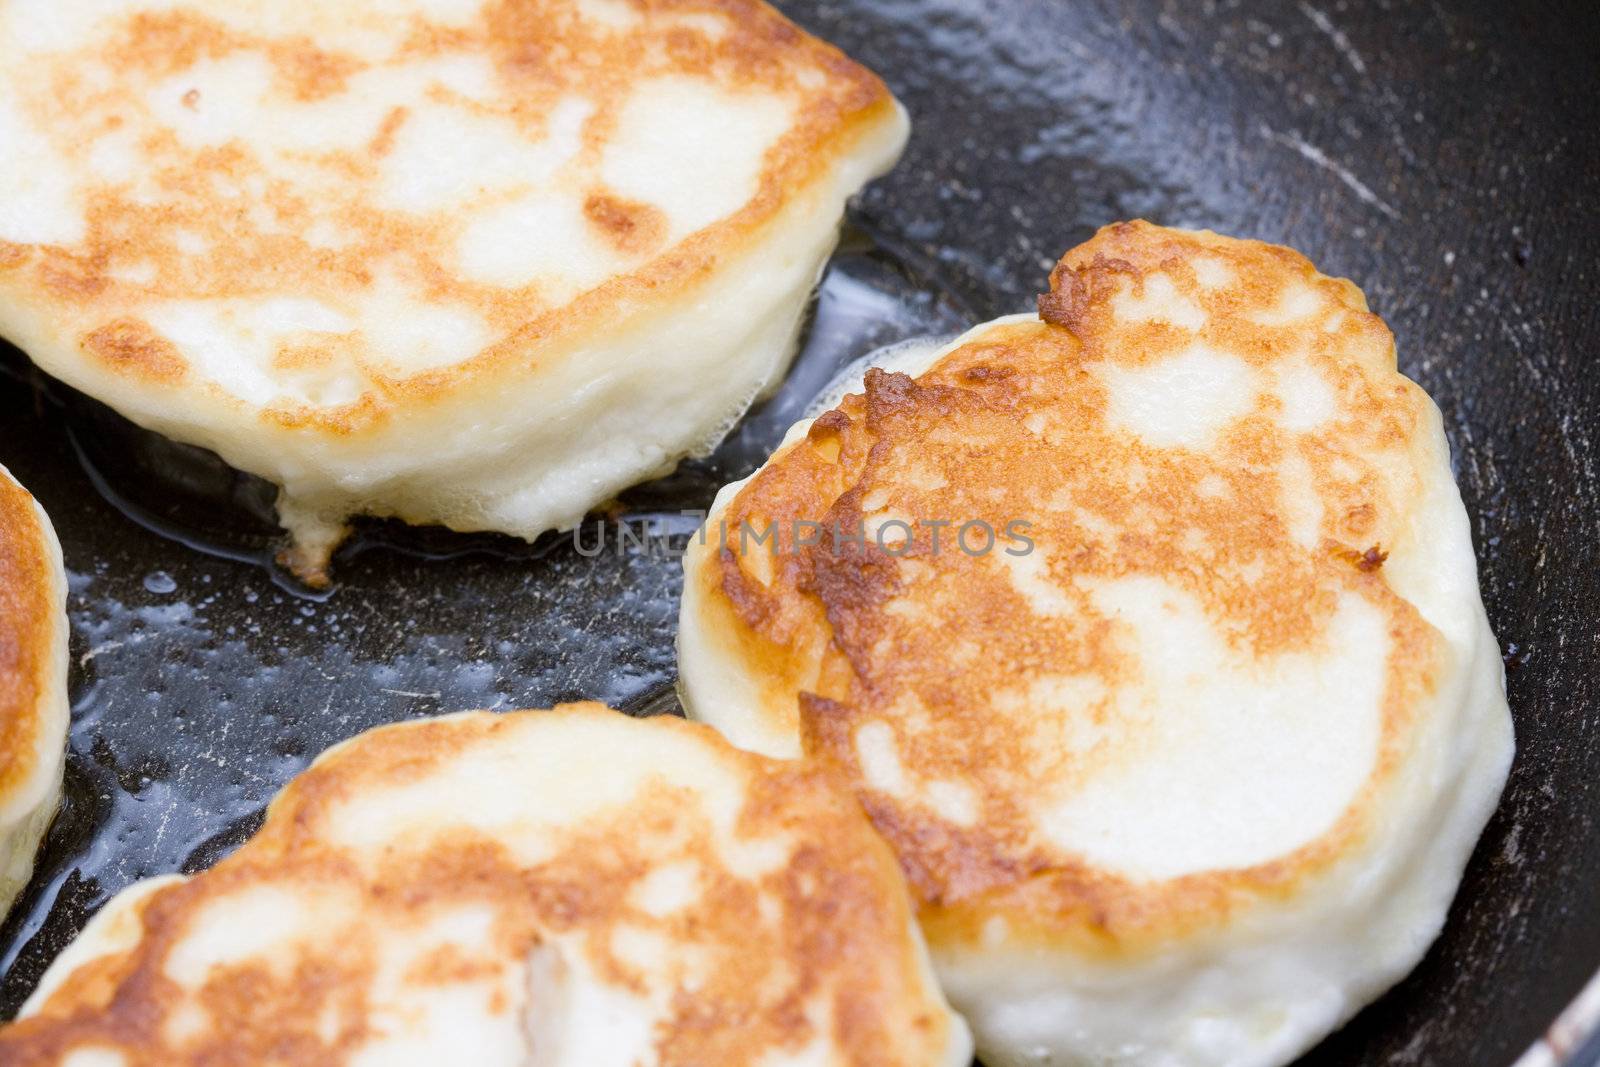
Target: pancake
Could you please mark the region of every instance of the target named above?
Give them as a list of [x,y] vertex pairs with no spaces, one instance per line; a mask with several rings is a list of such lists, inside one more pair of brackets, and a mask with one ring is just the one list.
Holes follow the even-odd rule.
[[799,426],[753,478],[725,489],[688,556],[679,643],[683,704],[743,747],[779,755],[810,754],[849,775],[875,824],[898,852],[947,994],[971,1022],[985,1064],[1253,1066],[1286,1063],[1407,972],[1438,933],[1468,857],[1504,785],[1513,745],[1499,653],[1480,599],[1470,535],[1436,406],[1397,370],[1393,337],[1351,282],[1323,276],[1297,252],[1260,243],[1131,223],[1108,227],[1061,260],[1035,314],[998,319],[897,370],[876,369],[835,409]]
[[0,465],[0,915],[6,911],[30,879],[38,846],[58,807],[63,777],[65,740],[69,721],[67,690],[68,623],[66,613],[66,583],[60,547],[50,521],[34,499]]
[[50,373],[153,429],[279,484],[278,515],[294,539],[286,562],[317,580],[353,514],[530,537],[577,523],[589,508],[713,444],[787,365],[806,299],[835,240],[845,198],[896,160],[908,131],[904,112],[876,76],[753,0],[371,0],[337,4],[11,0],[0,12],[0,331]]
[[0,1063],[136,1067],[219,1063],[536,1065],[540,1067],[646,1067],[695,1064],[761,1067],[968,1067],[972,1042],[938,991],[894,857],[829,771],[740,753],[706,728],[674,719],[634,720],[591,703],[542,712],[468,713],[376,729],[329,750],[276,798],[258,835],[205,874],[145,882],[115,897],[49,971],[18,1022],[0,1032]]

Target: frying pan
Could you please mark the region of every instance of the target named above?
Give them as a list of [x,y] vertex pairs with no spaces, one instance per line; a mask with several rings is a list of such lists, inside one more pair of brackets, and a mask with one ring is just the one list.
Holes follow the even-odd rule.
[[1308,1056],[1303,1064],[1507,1067],[1539,1040],[1529,1064],[1600,1063],[1585,986],[1600,965],[1600,689],[1600,505],[1597,491],[1600,323],[1593,300],[1600,229],[1600,9],[1593,4],[1242,2],[1059,0],[793,0],[789,15],[882,73],[914,114],[915,134],[901,167],[861,196],[816,303],[804,352],[781,392],[740,426],[715,456],[625,496],[621,510],[640,538],[589,556],[557,536],[535,545],[369,523],[338,558],[334,591],[312,598],[272,570],[271,488],[200,452],[153,439],[89,400],[41,380],[15,351],[0,351],[0,456],[53,515],[71,574],[73,728],[65,804],[41,854],[37,875],[0,932],[0,1012],[14,1012],[50,961],[108,896],[144,875],[205,868],[250,834],[270,796],[321,749],[372,725],[459,708],[533,706],[590,696],[638,713],[671,712],[678,561],[673,554],[720,483],[749,473],[840,365],[878,345],[1027,308],[1056,256],[1106,221],[1139,216],[1290,244],[1361,285],[1398,336],[1401,364],[1441,405],[1480,558],[1484,598],[1503,647],[1520,748],[1507,792],[1470,865],[1444,934],[1412,976]]

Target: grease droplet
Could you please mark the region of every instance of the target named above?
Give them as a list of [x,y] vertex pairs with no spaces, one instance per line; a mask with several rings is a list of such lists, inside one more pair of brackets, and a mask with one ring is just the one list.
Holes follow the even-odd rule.
[[143,581],[144,588],[152,594],[165,595],[175,592],[177,588],[177,583],[170,575],[163,571],[156,571],[147,575]]

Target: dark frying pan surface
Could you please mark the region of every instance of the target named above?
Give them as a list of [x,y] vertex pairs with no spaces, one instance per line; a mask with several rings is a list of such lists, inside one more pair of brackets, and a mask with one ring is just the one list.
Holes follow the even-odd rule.
[[458,708],[531,706],[594,696],[637,712],[670,711],[678,562],[668,554],[721,481],[747,473],[837,365],[881,343],[1026,308],[1056,256],[1104,222],[1134,216],[1287,242],[1359,283],[1399,337],[1401,365],[1442,407],[1479,550],[1487,608],[1505,647],[1520,749],[1509,790],[1473,861],[1444,937],[1412,976],[1304,1062],[1507,1067],[1600,965],[1600,713],[1596,599],[1600,597],[1596,273],[1600,231],[1600,16],[1593,5],[1264,3],[821,0],[784,5],[794,17],[885,74],[917,122],[907,159],[864,197],[820,299],[809,347],[788,386],[712,459],[627,498],[662,538],[588,559],[559,538],[532,549],[505,540],[371,526],[337,564],[338,590],[322,601],[293,594],[259,563],[270,553],[269,489],[190,451],[165,447],[65,389],[41,388],[14,351],[0,351],[0,458],[40,497],[59,529],[72,579],[74,727],[65,808],[50,835],[34,882],[0,932],[0,1011],[14,1012],[50,960],[110,894],[142,876],[206,867],[254,830],[266,800],[320,749],[371,725]]

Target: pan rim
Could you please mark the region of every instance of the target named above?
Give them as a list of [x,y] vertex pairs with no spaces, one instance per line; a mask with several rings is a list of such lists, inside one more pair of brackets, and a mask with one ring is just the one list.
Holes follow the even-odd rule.
[[1597,971],[1549,1025],[1544,1032],[1511,1067],[1600,1067],[1600,971]]

